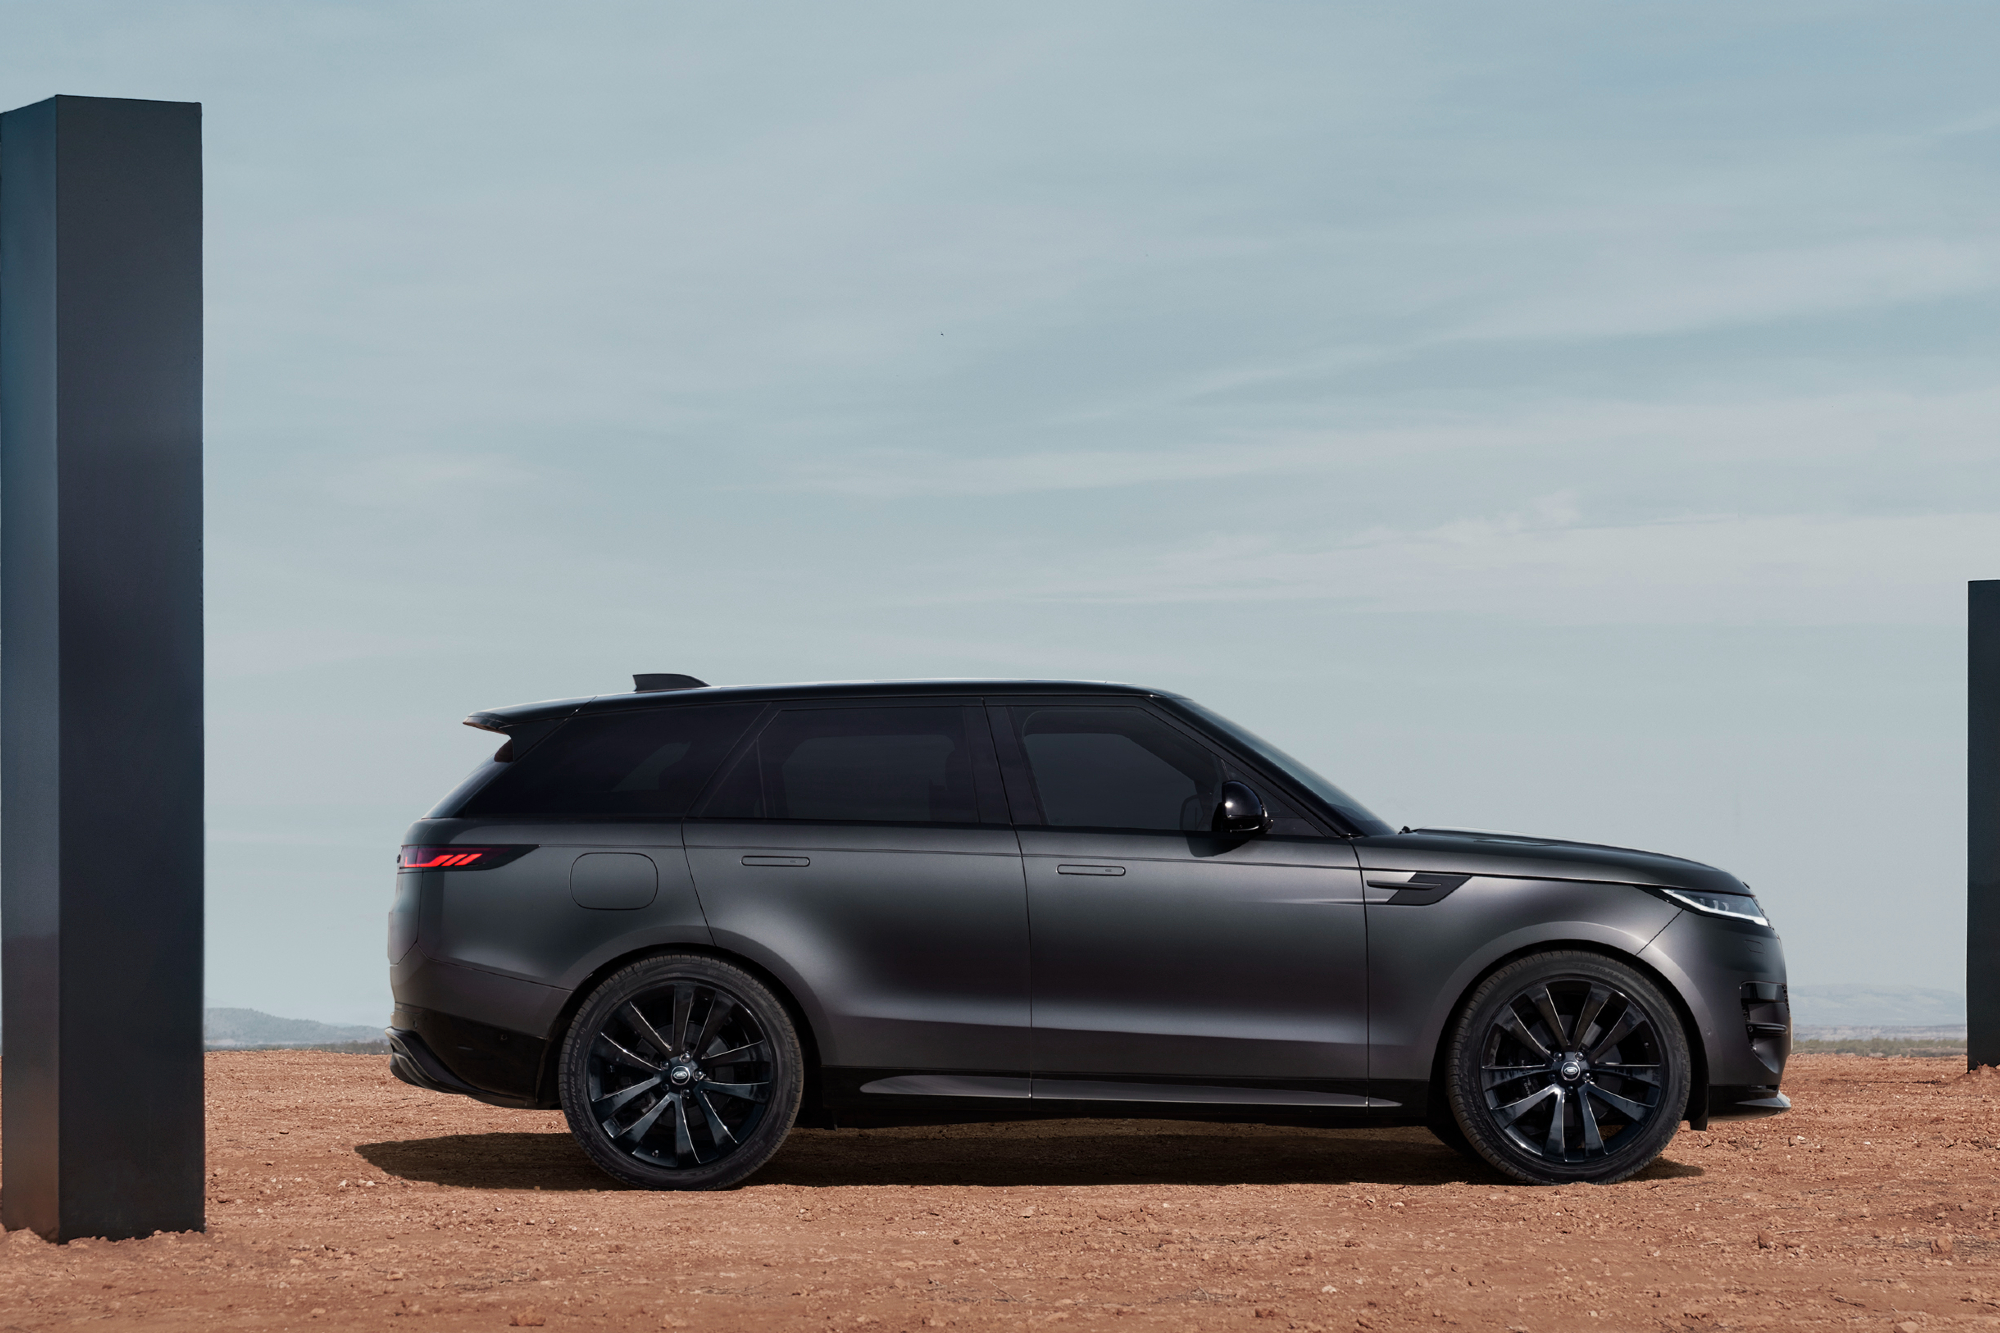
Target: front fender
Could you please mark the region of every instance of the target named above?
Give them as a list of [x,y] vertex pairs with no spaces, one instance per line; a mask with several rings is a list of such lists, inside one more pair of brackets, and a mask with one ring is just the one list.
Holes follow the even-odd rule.
[[1466,993],[1505,958],[1535,949],[1585,945],[1637,958],[1681,910],[1633,886],[1478,876],[1433,905],[1401,907],[1372,902],[1367,908],[1369,952],[1369,1078],[1429,1082],[1440,1041]]

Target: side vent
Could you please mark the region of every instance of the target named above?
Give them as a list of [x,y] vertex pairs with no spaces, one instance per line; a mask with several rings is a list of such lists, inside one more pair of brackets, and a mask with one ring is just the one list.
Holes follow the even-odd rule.
[[634,675],[634,692],[662,692],[707,687],[707,683],[689,675],[672,673],[643,673]]

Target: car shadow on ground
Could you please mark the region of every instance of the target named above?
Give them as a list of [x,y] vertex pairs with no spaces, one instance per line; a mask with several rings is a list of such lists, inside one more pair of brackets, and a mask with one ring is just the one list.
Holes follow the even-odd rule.
[[[1027,1186],[1305,1184],[1432,1186],[1456,1182],[1505,1185],[1505,1176],[1457,1156],[1422,1128],[1310,1129],[1261,1126],[1153,1125],[1131,1122],[1059,1122],[886,1129],[795,1130],[774,1159],[747,1184],[829,1188],[873,1185],[1023,1187]],[[365,1160],[393,1177],[469,1188],[573,1191],[623,1188],[594,1167],[567,1133],[486,1133],[363,1144],[356,1149]],[[1700,1167],[1662,1158],[1636,1178],[1643,1181],[1704,1174]]]

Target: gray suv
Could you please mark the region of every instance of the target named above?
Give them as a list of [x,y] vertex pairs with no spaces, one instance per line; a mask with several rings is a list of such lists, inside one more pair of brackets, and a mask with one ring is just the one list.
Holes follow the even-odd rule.
[[639,676],[633,693],[497,708],[465,720],[506,738],[495,754],[406,834],[390,921],[393,1072],[409,1084],[502,1106],[562,1109],[584,1150],[615,1178],[654,1188],[726,1188],[762,1166],[794,1124],[847,1125],[1098,1116],[1427,1127],[1459,1151],[1523,1182],[1619,1181],[1650,1164],[1681,1124],[1778,1113],[1791,1028],[1781,943],[1746,885],[1718,868],[1642,851],[1461,829],[1393,829],[1337,787],[1258,737],[1179,695],[1120,684],[1030,681],[892,682],[714,688],[686,676]]

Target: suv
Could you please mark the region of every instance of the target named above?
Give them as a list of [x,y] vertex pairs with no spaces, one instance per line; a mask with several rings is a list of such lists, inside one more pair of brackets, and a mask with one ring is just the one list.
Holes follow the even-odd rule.
[[393,1072],[407,1083],[501,1106],[563,1109],[582,1148],[613,1177],[648,1188],[721,1188],[740,1182],[770,1158],[792,1126],[1108,1116],[1428,1127],[1452,1147],[1523,1182],[1618,1181],[1646,1167],[1685,1121],[1778,1114],[1791,1030],[1780,942],[1748,888],[1725,871],[1654,853],[1464,829],[1393,829],[1340,789],[1260,738],[1177,694],[1103,682],[933,681],[712,688],[685,676],[638,676],[633,693],[497,708],[465,719],[506,743],[405,836],[390,919]]

